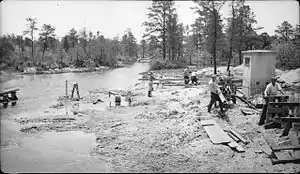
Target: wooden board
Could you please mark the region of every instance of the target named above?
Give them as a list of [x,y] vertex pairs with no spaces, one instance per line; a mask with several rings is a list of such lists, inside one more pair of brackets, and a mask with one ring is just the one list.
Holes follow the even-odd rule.
[[288,152],[280,151],[274,151],[274,153],[277,159],[280,160],[293,160],[294,159],[290,154],[289,156]]
[[282,146],[278,146],[277,144],[269,135],[265,134],[264,137],[266,141],[269,145],[270,147],[273,151],[288,150],[298,150],[300,149],[300,145],[296,146],[290,145]]
[[230,132],[234,135],[239,139],[242,141],[240,142],[243,142],[245,144],[250,143],[243,137],[241,136],[243,135],[241,135],[237,132],[231,128],[230,127]]
[[227,133],[231,139],[232,138],[234,141],[239,142],[241,141],[234,135],[230,132],[227,132]]
[[287,114],[289,113],[289,109],[287,108],[280,108],[270,107],[270,105],[267,109],[267,114],[280,114],[278,113]]
[[240,146],[237,142],[233,141],[229,142],[231,143],[228,143],[229,146],[239,152],[245,152],[245,149]]
[[[228,143],[232,141],[232,140],[219,126],[214,120],[209,120],[211,121],[207,121],[203,123],[207,125],[202,126],[204,127],[204,129],[213,143],[215,144]],[[215,124],[212,124],[213,123]]]
[[200,124],[203,126],[209,125],[213,125],[217,123],[213,120],[203,120],[199,122],[201,123]]
[[300,122],[300,117],[282,117],[278,118],[280,121],[285,122]]
[[10,89],[0,92],[0,95],[8,94],[8,93],[16,91],[19,91],[19,89]]
[[269,105],[272,106],[277,106],[281,107],[282,106],[286,106],[291,107],[300,106],[300,103],[298,102],[269,102]]

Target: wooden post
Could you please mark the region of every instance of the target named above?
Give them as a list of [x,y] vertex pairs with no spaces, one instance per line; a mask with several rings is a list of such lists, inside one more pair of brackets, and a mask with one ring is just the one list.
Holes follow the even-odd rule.
[[74,83],[71,95],[71,99],[73,99],[74,93],[76,87],[76,83],[75,85]]
[[65,93],[67,99],[68,97],[68,89],[67,91],[68,87],[68,81],[66,79],[65,84]]
[[76,85],[77,93],[78,101],[80,98],[79,89],[78,84],[77,82]]

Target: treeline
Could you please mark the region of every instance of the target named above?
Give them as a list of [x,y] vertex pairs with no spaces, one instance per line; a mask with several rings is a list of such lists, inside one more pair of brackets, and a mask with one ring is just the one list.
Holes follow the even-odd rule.
[[[121,61],[125,59],[137,59],[138,53],[138,44],[130,29],[126,30],[124,35],[120,38],[116,37],[112,39],[106,38],[98,32],[95,34],[85,28],[77,31],[73,27],[65,36],[60,39],[57,38],[55,34],[55,27],[48,24],[43,24],[39,30],[37,27],[37,19],[31,18],[26,18],[28,23],[22,35],[15,36],[14,34],[1,36],[0,39],[0,53],[1,57],[0,61],[1,69],[9,69],[13,71],[22,71],[27,67],[36,67],[40,70],[47,70],[50,68],[77,67],[88,67],[111,66],[118,66],[118,61]],[[39,36],[35,41],[33,36],[38,32]]]
[[[142,25],[146,27],[144,37],[143,44],[149,55],[155,55],[163,60],[184,62],[190,64],[197,64],[202,66],[213,65],[216,74],[216,66],[221,64],[229,66],[232,65],[238,65],[242,63],[242,56],[241,52],[245,50],[261,49],[266,50],[275,50],[278,54],[278,62],[277,66],[281,68],[296,68],[300,67],[300,52],[299,45],[300,25],[294,27],[285,20],[275,31],[275,35],[271,36],[267,33],[256,34],[262,27],[253,28],[253,26],[256,22],[255,15],[251,10],[250,6],[246,5],[244,0],[225,1],[197,1],[193,1],[195,5],[192,9],[198,16],[193,24],[189,26],[183,26],[183,24],[178,22],[178,16],[176,12],[174,1],[153,1],[152,6],[148,10],[148,20]],[[225,5],[229,5],[231,9],[231,16],[223,20],[219,10]]]
[[[287,69],[296,68],[300,68],[300,25],[293,26],[284,20],[277,28],[272,36],[267,33],[256,33],[264,27],[252,27],[257,23],[255,14],[251,10],[250,6],[246,5],[244,0],[218,1],[197,0],[193,1],[195,6],[191,10],[195,12],[198,16],[192,25],[185,25],[179,21],[174,1],[153,1],[151,7],[147,9],[148,20],[141,25],[146,28],[142,40],[138,43],[130,29],[126,30],[124,35],[120,38],[116,37],[112,39],[106,38],[98,32],[93,33],[85,28],[79,30],[71,29],[66,36],[60,39],[55,36],[55,27],[45,23],[39,30],[37,27],[37,19],[29,18],[26,19],[28,23],[22,35],[8,35],[0,37],[0,53],[1,57],[0,61],[1,69],[9,67],[15,70],[21,70],[25,67],[36,66],[41,68],[73,66],[78,67],[90,67],[103,65],[110,66],[117,66],[119,60],[132,60],[138,57],[153,57],[166,62],[173,63],[171,67],[175,67],[174,62],[178,64],[196,64],[202,66],[209,66],[213,65],[215,73],[217,65],[226,65],[229,67],[233,65],[238,65],[242,63],[242,51],[255,49],[272,50],[277,51],[278,59],[277,67]],[[230,17],[223,19],[219,11],[226,5],[230,7]],[[33,35],[39,33],[39,38],[35,41]]]

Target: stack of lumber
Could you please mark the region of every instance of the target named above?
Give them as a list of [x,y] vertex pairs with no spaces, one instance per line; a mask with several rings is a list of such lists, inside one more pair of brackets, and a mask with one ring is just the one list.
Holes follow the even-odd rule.
[[272,151],[271,158],[271,160],[273,164],[288,163],[299,163],[300,161],[300,146],[299,141],[294,138],[296,137],[290,136],[290,140],[291,144],[289,145],[278,145],[275,141],[270,135],[266,134],[265,133],[264,137],[266,141],[270,147]]
[[233,149],[239,152],[245,152],[245,149],[241,147],[238,143],[238,142],[242,142],[245,144],[249,143],[248,142],[247,140],[234,130],[230,128],[231,129],[227,130],[227,134],[214,120],[204,120],[199,123],[201,124],[208,135],[213,144],[226,144],[232,148]]

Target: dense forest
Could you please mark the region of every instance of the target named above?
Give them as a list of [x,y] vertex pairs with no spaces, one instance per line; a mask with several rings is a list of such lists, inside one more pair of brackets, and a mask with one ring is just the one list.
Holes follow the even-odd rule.
[[[293,26],[284,20],[277,28],[272,36],[265,32],[260,34],[256,33],[264,27],[253,28],[253,24],[257,23],[255,14],[251,10],[250,6],[246,4],[244,0],[220,1],[194,1],[194,7],[186,10],[193,10],[198,16],[192,25],[185,25],[179,21],[174,1],[153,1],[151,7],[147,9],[148,20],[141,25],[146,29],[142,39],[139,43],[129,28],[126,30],[124,35],[120,38],[105,38],[99,31],[94,33],[85,28],[77,30],[73,28],[70,29],[67,35],[59,39],[55,33],[55,27],[50,24],[44,24],[38,29],[38,19],[30,17],[26,19],[27,22],[22,35],[4,35],[0,37],[0,70],[22,71],[26,67],[37,67],[42,70],[51,68],[80,67],[117,66],[119,61],[131,60],[135,60],[139,57],[151,57],[165,63],[173,63],[172,69],[187,64],[192,64],[202,66],[215,66],[215,72],[218,65],[234,66],[242,63],[242,58],[241,51],[248,50],[259,49],[276,51],[278,60],[277,67],[285,69],[300,68],[300,25]],[[220,9],[226,5],[229,5],[231,10],[229,18],[223,18],[220,13]],[[35,41],[33,36],[38,33],[39,37]]]

